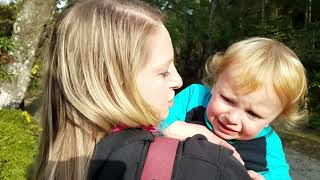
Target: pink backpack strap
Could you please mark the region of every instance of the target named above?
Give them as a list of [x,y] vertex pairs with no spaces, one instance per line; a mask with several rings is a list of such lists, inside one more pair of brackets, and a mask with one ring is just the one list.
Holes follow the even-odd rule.
[[170,180],[171,178],[172,173],[176,155],[176,151],[180,140],[176,139],[169,138],[163,137],[155,137],[154,141],[150,143],[150,147],[149,148],[144,166],[141,177],[141,180]]

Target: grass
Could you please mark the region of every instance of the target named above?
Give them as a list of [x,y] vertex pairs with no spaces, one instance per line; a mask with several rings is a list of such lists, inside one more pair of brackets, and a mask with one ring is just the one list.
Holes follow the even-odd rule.
[[293,131],[282,131],[278,132],[283,142],[283,146],[297,151],[315,159],[320,160],[320,132],[318,127],[317,129],[311,128],[304,128],[304,129]]
[[31,117],[26,111],[24,111],[13,109],[4,109],[0,111],[0,179],[12,179],[16,180],[23,179],[29,179],[31,172],[33,161],[35,156],[37,152],[37,146],[38,138],[40,130],[38,124]]

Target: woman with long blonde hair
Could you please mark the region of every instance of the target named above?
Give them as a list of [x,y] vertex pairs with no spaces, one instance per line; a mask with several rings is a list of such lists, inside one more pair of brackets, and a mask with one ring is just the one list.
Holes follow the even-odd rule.
[[[38,161],[38,165],[35,171],[35,179],[96,179],[102,177],[106,179],[139,179],[141,172],[138,167],[144,164],[143,158],[132,164],[133,159],[137,159],[137,154],[143,154],[141,146],[146,144],[131,137],[138,137],[135,133],[141,134],[149,133],[147,137],[153,137],[149,130],[157,126],[161,120],[167,116],[169,107],[173,105],[174,90],[182,86],[182,81],[174,65],[172,43],[168,32],[162,22],[162,16],[159,12],[139,1],[113,0],[79,0],[74,2],[64,10],[57,22],[54,30],[50,46],[49,57],[46,63],[45,85],[42,118],[42,131]],[[219,148],[219,152],[223,155],[225,162],[231,162],[234,166],[230,167],[239,173],[232,173],[239,178],[239,174],[246,178],[247,174],[241,164],[235,161],[230,153],[221,153],[226,150]],[[120,140],[126,145],[118,145],[116,149],[111,139],[124,132],[134,133]],[[208,147],[201,147],[212,154],[217,147],[206,141]],[[129,158],[111,156],[118,153],[121,148],[132,153],[121,155]],[[140,142],[138,146],[126,146]],[[182,169],[180,174],[185,174],[186,169]],[[106,158],[101,160],[101,155]],[[216,161],[218,165],[223,163]]]

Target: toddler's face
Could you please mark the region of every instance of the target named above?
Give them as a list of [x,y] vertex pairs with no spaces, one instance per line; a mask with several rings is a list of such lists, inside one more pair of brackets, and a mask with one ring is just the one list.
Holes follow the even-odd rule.
[[207,116],[213,127],[216,134],[224,139],[233,139],[248,140],[256,137],[260,131],[276,118],[282,111],[282,106],[279,98],[270,82],[266,81],[263,86],[247,94],[239,94],[236,90],[231,87],[234,82],[232,76],[233,68],[229,67],[221,73],[211,91],[212,95],[207,110]]

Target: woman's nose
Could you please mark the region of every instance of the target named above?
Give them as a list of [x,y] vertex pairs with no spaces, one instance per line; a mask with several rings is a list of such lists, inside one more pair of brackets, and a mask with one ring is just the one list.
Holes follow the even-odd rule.
[[173,67],[173,69],[171,73],[172,76],[171,77],[169,86],[173,89],[180,89],[178,88],[182,87],[183,83],[181,76],[180,76],[175,67]]

